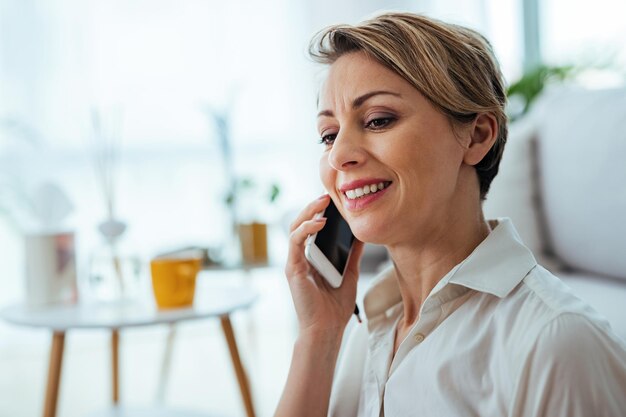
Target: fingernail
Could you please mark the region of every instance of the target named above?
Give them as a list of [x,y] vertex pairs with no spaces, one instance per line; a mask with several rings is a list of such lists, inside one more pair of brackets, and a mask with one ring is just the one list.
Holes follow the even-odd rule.
[[324,222],[328,219],[325,217],[321,217],[313,219],[317,222]]
[[325,193],[326,194],[324,194],[319,197],[318,196],[318,200],[321,200],[327,197],[329,195]]

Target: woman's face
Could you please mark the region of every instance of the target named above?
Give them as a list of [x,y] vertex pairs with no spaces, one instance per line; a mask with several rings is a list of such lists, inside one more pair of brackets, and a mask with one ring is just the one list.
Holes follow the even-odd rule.
[[463,156],[470,136],[459,130],[455,133],[447,117],[441,113],[419,92],[401,77],[361,52],[345,54],[333,64],[320,94],[318,128],[324,150],[320,163],[320,175],[325,187],[358,239],[362,241],[383,244],[401,243],[405,239],[414,239],[417,232],[423,237],[429,236],[453,216],[461,177],[467,175],[474,168],[463,164]]

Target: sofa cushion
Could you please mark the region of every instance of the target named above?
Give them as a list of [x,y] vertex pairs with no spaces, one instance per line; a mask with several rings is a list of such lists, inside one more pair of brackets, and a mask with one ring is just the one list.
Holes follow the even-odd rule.
[[552,249],[561,261],[570,267],[626,280],[626,89],[604,90],[594,90],[570,89],[554,90],[545,96],[535,108],[535,113],[539,113],[538,130],[538,158],[539,180],[545,218]]
[[510,125],[508,139],[497,176],[493,180],[487,198],[482,205],[486,218],[491,219],[502,217],[510,217],[518,230],[523,241],[534,253],[541,250],[542,245],[533,202],[535,192],[532,185],[532,168],[531,163],[532,143],[534,136],[533,125],[526,120]]
[[557,274],[565,284],[572,288],[573,292],[607,319],[616,335],[626,342],[626,317],[624,314],[624,304],[626,300],[626,283],[620,280],[613,279],[575,273],[568,274],[564,273]]
[[483,211],[487,219],[493,219],[503,217],[510,217],[523,242],[533,253],[540,264],[552,271],[557,270],[559,265],[545,253],[546,246],[538,213],[538,194],[534,160],[536,156],[536,120],[530,115],[510,125],[508,138],[498,173],[492,183],[486,199],[483,203]]

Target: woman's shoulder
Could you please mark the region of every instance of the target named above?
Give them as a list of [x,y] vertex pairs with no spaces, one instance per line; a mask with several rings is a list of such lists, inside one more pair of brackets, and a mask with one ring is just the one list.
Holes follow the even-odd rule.
[[575,294],[571,288],[551,272],[537,264],[522,281],[517,295],[527,304],[525,309],[539,326],[543,327],[562,316],[568,315],[570,321],[581,321],[593,323],[597,326],[608,329],[608,321],[587,303]]
[[[611,330],[607,320],[579,297],[561,280],[543,267],[536,265],[524,278],[515,289],[505,297],[496,301],[491,296],[490,301],[496,304],[490,313],[491,321],[495,322],[501,334],[505,349],[508,353],[507,357],[512,360],[511,366],[516,367],[527,359],[540,344],[544,349],[554,344],[554,349],[558,352],[560,343],[574,343],[580,337],[620,341]],[[593,332],[588,330],[594,328]]]
[[626,346],[604,323],[587,314],[577,311],[562,311],[544,324],[520,362],[516,380],[517,389],[512,404],[514,410],[526,410],[518,415],[535,415],[542,414],[536,407],[541,404],[544,415],[621,415],[626,405],[626,398],[623,391],[626,380]]
[[544,362],[549,355],[563,359],[564,351],[574,356],[570,357],[574,362],[580,359],[580,355],[591,355],[596,351],[605,350],[610,346],[613,350],[617,349],[621,355],[626,355],[626,346],[612,331],[606,319],[574,293],[571,288],[549,271],[538,265],[524,278],[516,290],[509,294],[509,309],[516,319],[511,321],[511,334],[516,336],[511,346],[515,351],[520,364],[532,357],[542,357]]

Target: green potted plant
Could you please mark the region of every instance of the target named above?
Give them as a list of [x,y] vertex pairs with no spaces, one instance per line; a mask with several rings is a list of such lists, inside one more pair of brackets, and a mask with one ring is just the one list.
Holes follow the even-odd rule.
[[573,77],[576,73],[576,67],[572,66],[550,66],[543,64],[523,74],[522,77],[510,85],[507,91],[507,96],[509,100],[509,118],[514,121],[527,113],[532,104],[544,89],[546,85],[555,82],[562,82]]
[[243,178],[235,181],[233,188],[226,197],[226,204],[230,207],[235,219],[236,228],[239,239],[242,263],[247,265],[264,264],[268,263],[268,224],[263,215],[263,209],[275,203],[280,194],[280,188],[277,183],[263,184],[257,182],[250,178]]

